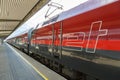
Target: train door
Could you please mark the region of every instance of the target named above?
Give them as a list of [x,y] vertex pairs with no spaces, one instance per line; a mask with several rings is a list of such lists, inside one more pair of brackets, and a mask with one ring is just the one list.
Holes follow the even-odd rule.
[[62,53],[62,22],[59,22],[52,25],[53,38],[52,43],[53,44],[52,47],[53,45],[52,52],[54,57],[57,58],[61,59]]

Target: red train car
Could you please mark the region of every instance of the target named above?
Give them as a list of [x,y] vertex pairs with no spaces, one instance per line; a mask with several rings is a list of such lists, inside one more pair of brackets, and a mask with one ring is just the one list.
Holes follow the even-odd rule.
[[88,0],[88,1],[74,8],[60,14],[43,23],[42,27],[33,31],[31,36],[30,39],[29,45],[29,49],[31,53],[41,56],[39,60],[58,72],[63,73],[70,76],[71,78],[76,80],[81,78],[83,80],[89,80],[91,76],[95,78],[91,78],[91,80],[98,80],[96,79],[105,80],[119,80],[120,78],[120,0]]

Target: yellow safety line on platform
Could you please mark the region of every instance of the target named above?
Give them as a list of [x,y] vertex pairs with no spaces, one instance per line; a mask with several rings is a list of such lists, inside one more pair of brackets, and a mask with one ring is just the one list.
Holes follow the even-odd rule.
[[22,56],[14,49],[13,50],[13,46],[12,48],[8,43],[7,45],[15,52],[26,62],[33,68],[36,72],[46,80],[49,80],[36,68],[28,61]]

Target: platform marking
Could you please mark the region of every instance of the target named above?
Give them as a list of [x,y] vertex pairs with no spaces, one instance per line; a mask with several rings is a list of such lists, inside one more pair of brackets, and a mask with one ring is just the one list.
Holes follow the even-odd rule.
[[12,48],[9,44],[5,43],[15,52],[27,63],[33,68],[36,72],[46,80],[48,80],[48,78],[47,78],[36,68],[28,61],[22,56],[14,49],[13,50],[13,46]]

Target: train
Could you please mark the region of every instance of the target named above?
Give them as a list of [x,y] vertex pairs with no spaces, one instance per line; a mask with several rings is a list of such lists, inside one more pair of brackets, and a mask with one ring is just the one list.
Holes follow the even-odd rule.
[[72,80],[120,80],[120,0],[88,0],[88,1],[77,6],[69,10],[63,12],[53,17],[39,25],[37,25],[42,27],[33,29],[31,29],[26,33],[11,38],[7,40],[8,43],[16,47],[25,52],[29,55],[37,56],[40,62],[44,64],[59,73],[61,73],[65,74],[64,76],[68,77]]

